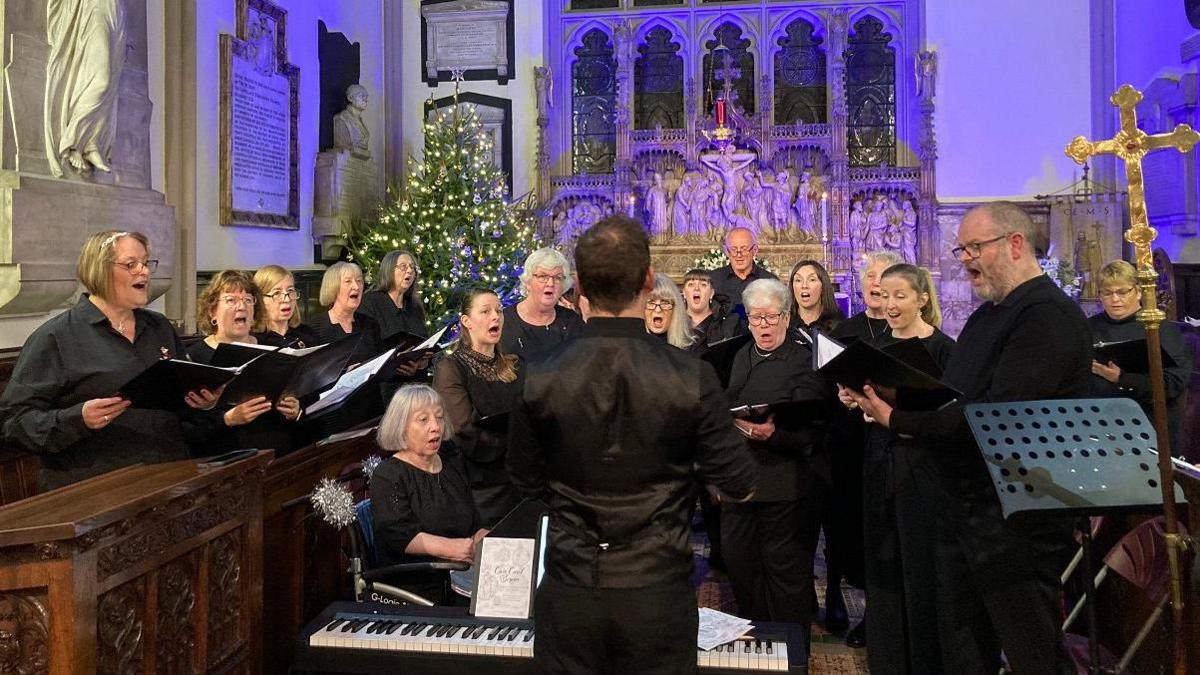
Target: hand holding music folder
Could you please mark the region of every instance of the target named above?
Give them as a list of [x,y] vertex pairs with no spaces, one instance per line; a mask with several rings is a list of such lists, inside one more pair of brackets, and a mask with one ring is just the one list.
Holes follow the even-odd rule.
[[187,407],[185,400],[187,393],[204,389],[214,392],[234,381],[251,363],[236,367],[218,367],[184,360],[164,359],[156,362],[118,388],[118,394],[136,408],[178,411]]
[[807,400],[788,400],[771,403],[747,404],[736,406],[729,409],[734,418],[758,424],[764,423],[773,415],[776,420],[787,420],[795,422],[824,418],[829,407],[828,401],[821,399],[811,399]]
[[223,343],[218,346],[213,359],[213,365],[225,367],[247,365],[246,372],[227,387],[222,397],[223,402],[234,405],[258,396],[264,396],[275,403],[287,394],[301,400],[327,387],[339,378],[362,335],[348,335],[331,343],[300,349],[240,343]]
[[397,348],[392,349],[392,355],[387,363],[380,368],[379,378],[384,381],[393,381],[400,376],[395,370],[404,364],[420,361],[433,355],[446,348],[447,344],[439,344],[438,342],[450,326],[445,326],[420,343],[404,351]]
[[[1123,371],[1133,373],[1149,373],[1150,369],[1147,342],[1145,338],[1139,338],[1130,340],[1110,342],[1101,342],[1093,345],[1093,359],[1101,364],[1114,363]],[[1166,350],[1161,349],[1162,368],[1170,368],[1177,365],[1175,360]]]
[[415,334],[407,331],[399,330],[382,339],[381,346],[384,350],[395,348],[400,352],[406,351],[424,342],[427,338]]
[[937,409],[962,396],[960,392],[886,351],[877,348],[861,340],[844,347],[825,335],[817,333],[817,347],[814,351],[814,367],[828,379],[850,389],[861,391],[866,384],[896,390],[895,407],[906,410],[930,410]]

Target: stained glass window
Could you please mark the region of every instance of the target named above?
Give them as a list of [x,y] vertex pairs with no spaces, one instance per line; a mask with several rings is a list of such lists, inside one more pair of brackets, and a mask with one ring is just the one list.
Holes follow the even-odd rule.
[[703,58],[703,72],[705,92],[705,101],[709,108],[706,112],[711,114],[712,102],[723,93],[724,78],[728,77],[732,80],[735,97],[735,105],[743,109],[746,115],[752,115],[755,111],[754,84],[755,80],[754,55],[749,51],[750,39],[744,38],[742,29],[734,23],[725,23],[717,28],[712,39],[705,42],[706,53]]
[[660,26],[649,31],[638,48],[640,56],[636,58],[634,66],[635,74],[634,94],[635,104],[634,129],[674,128],[684,128],[684,62],[679,53],[682,45],[673,41],[671,32]]
[[634,6],[637,7],[683,5],[683,0],[634,0]]
[[619,0],[570,0],[570,9],[577,10],[600,9],[614,9],[619,7]]
[[608,173],[612,171],[616,152],[615,117],[617,64],[614,55],[614,49],[610,36],[595,27],[584,35],[581,45],[573,51],[577,59],[572,67],[572,109],[573,165],[575,173]]
[[806,123],[827,123],[826,61],[825,51],[821,46],[822,40],[814,35],[814,26],[806,20],[797,19],[787,26],[785,35],[780,37],[777,42],[780,48],[775,54],[774,73],[775,99],[775,124]]
[[852,166],[894,165],[896,160],[896,98],[895,49],[889,45],[892,39],[878,19],[866,17],[855,24],[853,31],[848,40],[846,93],[849,110],[848,141],[849,161]]

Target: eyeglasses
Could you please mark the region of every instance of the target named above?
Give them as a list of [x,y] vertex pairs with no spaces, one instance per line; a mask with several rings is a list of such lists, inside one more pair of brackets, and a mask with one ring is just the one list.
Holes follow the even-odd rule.
[[255,306],[255,298],[252,296],[244,296],[240,297],[227,295],[221,297],[220,301],[225,308],[234,308],[241,306],[248,308]]
[[265,295],[264,298],[269,298],[276,302],[292,300],[299,300],[301,296],[297,290],[293,289],[285,291],[278,291]]
[[1124,297],[1128,296],[1137,289],[1133,287],[1126,287],[1128,288],[1107,289],[1101,290],[1098,295],[1102,298],[1111,297],[1111,298]]
[[565,280],[565,276],[561,274],[551,275],[553,274],[539,273],[535,273],[531,277],[541,284],[562,284]]
[[968,259],[973,260],[977,258],[981,255],[982,249],[985,245],[1001,241],[1008,237],[1013,233],[1006,233],[994,238],[978,242],[973,242],[959,245],[951,249],[950,254],[956,258],[961,258],[964,252],[968,255]]
[[114,261],[113,264],[124,269],[130,273],[134,273],[139,267],[144,267],[148,273],[152,274],[158,269],[159,261],[154,259],[148,260],[137,260],[122,262],[118,262]]
[[730,256],[742,256],[751,253],[757,249],[756,245],[747,246],[729,247],[726,249]]
[[418,268],[414,265],[407,263],[399,263],[395,266],[395,270],[406,273],[411,271],[416,272]]
[[661,310],[662,311],[669,311],[674,309],[675,303],[670,300],[648,300],[645,305],[645,309],[649,311]]
[[753,326],[764,326],[775,325],[779,323],[784,313],[775,313],[773,314],[752,314],[748,316],[748,323]]

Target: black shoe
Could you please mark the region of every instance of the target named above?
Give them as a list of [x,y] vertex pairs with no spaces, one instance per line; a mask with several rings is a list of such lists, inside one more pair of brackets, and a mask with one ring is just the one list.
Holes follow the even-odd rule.
[[823,625],[828,633],[835,634],[845,631],[849,626],[849,617],[840,586],[833,588],[827,588],[826,595],[826,604]]
[[845,639],[845,643],[848,647],[855,648],[862,648],[866,647],[867,641],[867,631],[866,620],[864,619],[857,624],[853,629],[848,632]]

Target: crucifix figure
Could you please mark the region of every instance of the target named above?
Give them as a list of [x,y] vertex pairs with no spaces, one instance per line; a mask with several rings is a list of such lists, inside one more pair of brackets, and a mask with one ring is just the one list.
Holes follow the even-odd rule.
[[724,49],[721,55],[721,67],[713,71],[714,76],[718,79],[722,81],[723,98],[730,106],[734,105],[737,98],[737,93],[734,89],[734,82],[742,76],[742,71],[737,65],[729,49]]
[[[1149,225],[1146,208],[1142,160],[1145,155],[1156,150],[1172,148],[1185,153],[1191,151],[1200,140],[1200,135],[1187,124],[1180,124],[1170,133],[1150,135],[1137,127],[1136,105],[1144,98],[1140,92],[1126,83],[1109,100],[1120,109],[1120,129],[1112,139],[1091,142],[1082,136],[1074,138],[1066,149],[1066,154],[1078,163],[1083,164],[1091,157],[1110,153],[1124,161],[1127,176],[1131,227],[1124,236],[1134,247],[1142,305],[1137,318],[1145,325],[1154,409],[1154,424],[1158,438],[1160,481],[1163,497],[1172,608],[1178,626],[1184,626],[1179,551],[1186,549],[1183,539],[1179,536],[1175,510],[1174,489],[1175,482],[1169,442],[1161,352],[1160,325],[1167,315],[1157,307],[1157,275],[1153,266],[1151,246],[1158,232]],[[1177,669],[1186,653],[1181,631],[1176,631],[1174,644]]]

